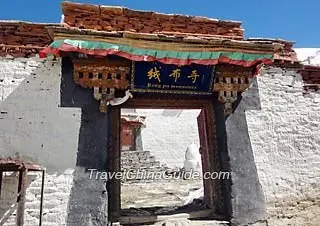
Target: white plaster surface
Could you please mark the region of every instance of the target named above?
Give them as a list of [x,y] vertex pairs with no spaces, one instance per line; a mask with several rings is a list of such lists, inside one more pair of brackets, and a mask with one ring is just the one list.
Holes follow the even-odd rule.
[[[30,160],[44,166],[47,170],[45,186],[43,225],[52,226],[66,225],[67,208],[72,182],[72,172],[75,165],[80,122],[80,109],[64,108],[59,108],[60,98],[60,80],[61,66],[59,62],[44,61],[37,58],[21,59],[0,58],[0,157],[5,158],[9,157],[13,158],[19,156],[25,159]],[[7,204],[15,204],[17,182],[16,176],[5,176],[3,182],[4,190],[1,195],[0,204],[0,225],[13,226],[15,219],[15,207]],[[29,185],[27,191],[25,218],[25,225],[38,225],[39,213],[41,176],[37,174],[29,177]]]
[[320,48],[298,48],[294,49],[297,54],[298,59],[304,64],[319,66],[320,66]]
[[2,101],[6,99],[21,83],[25,78],[26,77],[32,74],[34,70],[36,70],[40,62],[38,61],[39,62],[32,60],[17,60],[4,59],[0,60],[0,101]]
[[12,59],[2,58],[0,61],[0,79],[4,79],[0,88],[1,98],[0,107],[0,157],[11,157],[20,156],[46,166],[47,170],[54,172],[59,171],[63,172],[65,169],[74,168],[75,164],[79,129],[80,125],[80,109],[66,108],[59,108],[60,100],[60,80],[61,66],[59,62],[42,61],[36,58],[30,59]]
[[143,128],[141,133],[143,146],[143,150],[150,151],[161,164],[165,164],[169,167],[177,167],[182,168],[184,164],[186,147],[193,143],[199,147],[199,139],[197,123],[197,117],[201,110],[171,110],[167,109],[163,110],[155,109],[137,109],[136,112],[141,115],[146,116],[146,128]]
[[[248,128],[255,160],[261,185],[264,191],[268,207],[269,216],[276,215],[290,219],[296,217],[297,211],[314,205],[319,207],[316,209],[320,211],[320,109],[320,92],[311,92],[304,94],[302,77],[294,72],[286,71],[279,69],[267,69],[258,78],[259,93],[261,104],[261,109],[257,110],[247,110],[246,115],[248,124]],[[320,220],[318,214],[314,213],[309,213],[309,221],[316,219]],[[288,221],[294,225],[305,225],[296,222]],[[279,223],[271,225],[283,225]]]

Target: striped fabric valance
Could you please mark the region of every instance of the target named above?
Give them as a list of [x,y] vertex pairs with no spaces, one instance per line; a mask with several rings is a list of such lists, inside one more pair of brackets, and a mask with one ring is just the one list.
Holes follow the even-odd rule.
[[198,64],[203,65],[215,65],[219,63],[227,63],[241,66],[248,67],[263,63],[268,64],[272,63],[273,58],[273,54],[269,53],[250,53],[238,50],[231,51],[221,51],[222,48],[214,50],[210,48],[207,49],[203,47],[194,48],[189,48],[185,46],[177,48],[168,49],[168,47],[161,49],[159,44],[159,48],[149,48],[126,44],[121,44],[98,41],[75,40],[69,39],[65,39],[63,40],[56,40],[49,46],[40,52],[40,57],[45,57],[51,54],[58,56],[60,56],[62,52],[76,52],[99,56],[115,55],[126,58],[133,61],[156,61],[167,64],[182,65]]

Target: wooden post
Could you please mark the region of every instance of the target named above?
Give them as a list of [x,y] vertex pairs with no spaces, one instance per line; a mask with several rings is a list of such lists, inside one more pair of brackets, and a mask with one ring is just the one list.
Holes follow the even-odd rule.
[[[217,170],[216,148],[216,141],[215,124],[215,120],[213,104],[211,104],[206,106],[206,128],[207,134],[208,150],[208,154],[207,158],[208,158],[210,165],[209,163],[208,170],[212,173],[218,173]],[[218,179],[211,179],[209,183],[210,183],[211,205],[212,206],[214,211],[217,211],[219,208],[220,193],[219,195],[220,188],[220,180]]]
[[[201,148],[202,169],[204,173],[208,172],[212,173],[216,172],[216,159],[215,157],[216,153],[216,149],[214,124],[215,118],[214,119],[213,105],[207,104],[201,111],[197,119],[198,121],[198,129]],[[219,203],[218,180],[210,179],[203,179],[204,187],[204,199],[207,205],[214,210],[218,209]]]
[[[110,127],[111,131],[108,131],[109,135],[108,144],[109,142],[108,149],[108,171],[111,172],[116,172],[114,173],[120,172],[120,128],[121,112],[121,108],[117,106],[113,106],[109,108],[108,114],[110,114],[110,117],[108,117],[108,123],[112,123]],[[114,178],[108,181],[109,185],[108,197],[109,197],[108,203],[109,211],[109,215],[111,222],[117,222],[120,216],[121,204],[120,199],[121,187],[121,180]]]
[[3,172],[1,170],[0,172],[0,199],[1,197],[2,183]]
[[45,170],[42,170],[42,180],[41,189],[41,193],[40,208],[39,222],[39,226],[43,225],[42,224],[43,208],[43,202],[44,188],[45,174]]
[[24,224],[24,217],[25,203],[25,199],[27,183],[27,170],[24,170],[19,172],[19,177],[18,196],[18,202],[16,220],[16,226],[23,226]]
[[[208,149],[208,140],[206,126],[206,110],[204,107],[197,118],[198,125],[198,129],[200,145],[200,150],[199,150],[201,155],[202,167],[203,175],[207,172],[209,171],[210,161],[208,155],[209,150]],[[207,205],[211,208],[213,207],[212,204],[212,197],[210,185],[210,181],[208,180],[203,179],[204,193],[204,200]]]
[[18,203],[20,199],[20,195],[22,186],[23,176],[22,171],[19,171],[18,186],[18,191],[17,189],[18,194],[17,199],[17,203]]

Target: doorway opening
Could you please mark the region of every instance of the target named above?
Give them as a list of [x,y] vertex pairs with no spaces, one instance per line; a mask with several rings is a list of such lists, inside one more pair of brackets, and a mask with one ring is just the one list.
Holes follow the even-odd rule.
[[199,152],[200,143],[198,131],[197,118],[202,109],[194,109],[190,110],[182,109],[122,109],[121,114],[121,171],[127,176],[122,179],[121,188],[121,214],[127,216],[133,213],[136,214],[139,210],[143,213],[152,214],[167,214],[182,211],[202,210],[208,208],[203,201],[203,189],[201,156]]
[[[213,103],[210,99],[186,98],[173,100],[169,99],[164,100],[160,99],[140,98],[136,97],[126,102],[123,107],[113,114],[112,123],[113,132],[119,135],[118,145],[114,145],[109,154],[112,168],[108,171],[115,172],[122,172],[121,181],[111,181],[111,192],[109,198],[109,214],[112,222],[118,221],[124,225],[143,224],[150,223],[169,218],[176,214],[185,214],[188,219],[219,219],[224,218],[216,215],[216,211],[219,207],[219,181],[211,178],[204,179],[204,172],[213,173],[217,170]],[[119,121],[119,126],[113,123]]]

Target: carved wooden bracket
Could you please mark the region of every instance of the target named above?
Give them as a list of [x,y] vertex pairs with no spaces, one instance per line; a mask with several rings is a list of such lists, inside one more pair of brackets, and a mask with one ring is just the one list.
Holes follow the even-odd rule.
[[100,102],[100,111],[106,113],[107,105],[111,103],[111,104],[116,105],[114,100],[118,98],[127,98],[128,94],[129,83],[130,77],[130,71],[131,63],[127,61],[123,60],[121,61],[117,60],[97,59],[92,60],[84,59],[73,60],[73,76],[75,83],[85,88],[93,88],[93,92],[94,98]]
[[225,115],[228,115],[232,113],[233,109],[233,104],[237,99],[238,95],[237,91],[219,91],[219,98],[218,96],[219,101],[223,103],[224,105]]
[[238,94],[243,92],[250,86],[253,76],[254,72],[253,68],[246,68],[238,66],[230,65],[219,65],[216,72],[215,81],[213,88],[213,92],[217,92],[218,94],[219,101],[224,104],[225,111],[225,115],[231,114],[233,110],[233,104],[238,98]]

